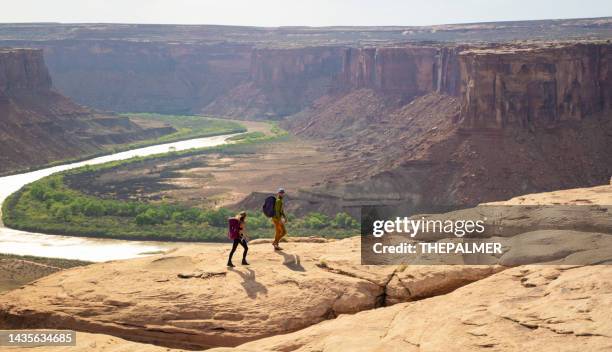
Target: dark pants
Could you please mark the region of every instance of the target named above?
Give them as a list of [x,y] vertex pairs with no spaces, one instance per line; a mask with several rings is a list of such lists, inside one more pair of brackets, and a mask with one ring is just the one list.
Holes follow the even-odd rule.
[[243,256],[243,260],[246,259],[248,248],[247,241],[242,238],[238,239],[234,239],[233,242],[232,248],[230,252],[228,262],[231,262],[233,256],[237,248],[238,244],[240,244],[244,249]]

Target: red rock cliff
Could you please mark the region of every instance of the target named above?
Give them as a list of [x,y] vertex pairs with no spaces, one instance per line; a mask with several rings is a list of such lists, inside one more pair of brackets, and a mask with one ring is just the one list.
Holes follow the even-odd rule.
[[51,79],[44,63],[42,50],[16,49],[0,49],[0,94],[5,95],[10,95],[20,90],[47,90],[51,88]]
[[332,78],[341,70],[341,48],[327,47],[309,47],[311,48],[287,49],[258,49],[253,51],[251,63],[250,76],[255,85],[265,91],[270,103],[278,114],[284,115],[296,112],[327,92],[330,86]]
[[577,120],[609,110],[612,106],[612,45],[607,43],[551,45],[536,47],[524,46],[464,51],[460,56],[462,104],[462,126],[472,128],[499,128],[511,125],[527,127],[548,126],[562,120]]
[[19,41],[18,46],[42,48],[56,88],[61,92],[81,104],[109,111],[132,112],[189,113],[197,112],[220,95],[225,93],[248,77],[251,51],[251,45],[229,44],[225,43],[209,44],[170,42],[144,42],[117,40],[83,40],[67,39],[56,41]]
[[346,49],[344,53],[342,72],[339,77],[339,84],[341,88],[345,89],[371,88],[384,93],[398,94],[407,97],[413,97],[433,92],[440,92],[454,95],[458,93],[459,72],[457,54],[461,48],[453,47],[419,46],[410,45],[408,46],[357,48]]
[[342,65],[342,57],[344,49],[340,47],[308,47],[306,48],[264,48],[254,49],[251,55],[250,67],[248,79],[206,107],[203,112],[208,114],[230,116],[242,118],[246,117],[255,118],[265,117],[274,119],[295,113],[310,105],[316,99],[328,93],[334,77],[340,72]]

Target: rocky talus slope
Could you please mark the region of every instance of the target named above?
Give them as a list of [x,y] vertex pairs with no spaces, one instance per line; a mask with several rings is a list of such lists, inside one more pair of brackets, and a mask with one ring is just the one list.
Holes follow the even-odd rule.
[[173,129],[164,127],[145,129],[133,123],[127,118],[111,114],[103,114],[76,104],[53,89],[52,82],[44,62],[42,50],[30,49],[0,49],[0,173],[21,168],[43,164],[56,160],[66,159],[88,154],[100,152],[105,145],[126,143],[140,139],[156,137],[173,131]]
[[[562,248],[543,260],[550,265],[525,265],[509,269],[498,263],[511,261],[514,251],[485,265],[379,266],[360,265],[359,237],[334,241],[317,238],[297,238],[283,244],[284,252],[274,252],[268,240],[251,241],[249,258],[252,265],[228,269],[224,266],[228,248],[193,245],[145,258],[96,264],[58,272],[0,296],[0,328],[66,328],[93,333],[109,334],[130,340],[177,348],[237,347],[238,351],[339,351],[354,350],[371,351],[387,349],[438,351],[459,347],[463,350],[493,349],[516,351],[529,347],[554,351],[584,346],[587,350],[604,350],[612,345],[612,326],[606,310],[612,298],[611,269],[606,265],[561,265],[564,261],[580,256],[589,262],[603,264],[612,263],[611,227],[595,233],[576,226],[570,230],[565,223],[555,230],[548,229],[536,234],[538,224],[556,222],[545,213],[533,211],[530,219],[520,216],[506,219],[522,231],[501,237],[511,239],[505,245],[518,247],[554,233],[569,240],[556,245]],[[557,203],[563,205],[589,204],[588,213],[608,212],[608,216],[599,218],[603,225],[609,223],[609,203],[612,197],[612,186],[601,186],[593,189],[560,191],[550,194],[523,196],[523,201],[534,200],[533,204]],[[530,263],[543,261],[542,257],[533,256]],[[514,263],[525,257],[517,252]],[[507,205],[521,201],[513,199]]]

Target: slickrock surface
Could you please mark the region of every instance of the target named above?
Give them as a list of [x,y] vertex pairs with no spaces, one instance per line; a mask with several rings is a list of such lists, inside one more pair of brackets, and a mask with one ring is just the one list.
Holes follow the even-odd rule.
[[606,185],[587,188],[579,188],[532,194],[516,197],[506,201],[500,202],[492,202],[486,204],[495,205],[582,205],[590,205],[594,204],[605,205],[612,205],[612,178],[610,185]]
[[[512,249],[489,265],[473,266],[368,266],[360,265],[359,237],[333,241],[320,238],[294,238],[283,244],[284,252],[274,252],[268,240],[251,241],[249,259],[252,265],[227,269],[224,265],[229,247],[193,245],[150,257],[96,264],[62,271],[0,296],[0,329],[36,328],[62,328],[116,336],[128,340],[175,348],[237,347],[236,351],[378,351],[387,350],[416,351],[481,350],[517,351],[527,349],[542,351],[606,350],[612,347],[612,322],[608,313],[612,298],[612,247],[606,247],[610,234],[565,229],[537,230],[535,222],[522,233],[498,238]],[[575,189],[523,197],[530,200],[552,198],[570,203],[580,194]],[[533,245],[556,238],[562,240],[553,251],[511,252],[527,243]],[[583,190],[579,199],[606,202],[612,189],[606,186]],[[554,261],[554,265],[535,265],[510,268],[494,264],[516,264]],[[577,258],[585,262],[604,264],[595,266],[567,265],[576,262]],[[549,222],[548,213],[536,213]],[[239,263],[240,249],[234,262]]]
[[[125,261],[110,262],[67,270],[44,278],[0,297],[0,328],[66,328],[113,335],[131,340],[181,348],[203,348],[215,346],[233,346],[256,339],[295,331],[343,314],[351,314],[389,304],[427,297],[446,292],[493,274],[497,269],[491,266],[471,267],[448,266],[399,268],[394,266],[360,266],[359,240],[355,238],[329,242],[318,239],[306,239],[285,243],[283,252],[274,252],[270,243],[251,243],[249,258],[252,265],[228,270],[225,265],[228,248],[192,246],[165,254]],[[241,253],[239,249],[234,262],[238,264]]]
[[[579,254],[602,265],[583,266],[573,265],[529,265],[508,269],[445,294],[413,302],[402,303],[353,315],[344,315],[291,334],[272,337],[241,345],[234,349],[213,349],[220,352],[273,351],[417,351],[421,352],[442,351],[578,351],[607,351],[612,349],[612,320],[609,314],[609,307],[612,302],[612,249],[597,247]],[[552,204],[570,205],[585,204],[610,205],[611,186],[592,187],[528,195],[495,204],[499,205]],[[593,244],[583,239],[597,234],[557,229],[567,238],[569,246],[586,247]],[[545,230],[526,233],[510,238],[516,241],[542,240],[552,231]],[[610,237],[610,233],[598,235]],[[430,266],[433,271],[437,266]]]
[[609,307],[612,302],[612,266],[573,267],[531,266],[510,269],[442,296],[351,315],[346,315],[291,334],[273,337],[242,345],[235,349],[216,349],[212,351],[325,351],[402,351],[406,352],[457,351],[606,351],[612,350],[612,321],[609,315]]

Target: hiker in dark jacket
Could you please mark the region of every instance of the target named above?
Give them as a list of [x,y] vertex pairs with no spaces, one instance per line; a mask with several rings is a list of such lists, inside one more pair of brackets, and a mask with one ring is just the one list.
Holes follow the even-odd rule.
[[285,226],[287,219],[284,210],[283,198],[285,194],[285,190],[283,188],[279,188],[276,196],[274,216],[272,217],[272,221],[274,225],[275,231],[275,236],[273,244],[275,250],[283,250],[279,245],[280,240],[284,237],[287,233]]
[[246,229],[246,220],[247,214],[244,210],[234,217],[239,221],[239,227],[238,234],[237,238],[234,238],[232,248],[229,255],[227,266],[230,267],[234,267],[232,262],[232,258],[239,244],[243,247],[244,251],[243,254],[242,265],[249,265],[246,258],[248,252],[248,248],[247,241],[250,240],[248,236],[245,231]]

